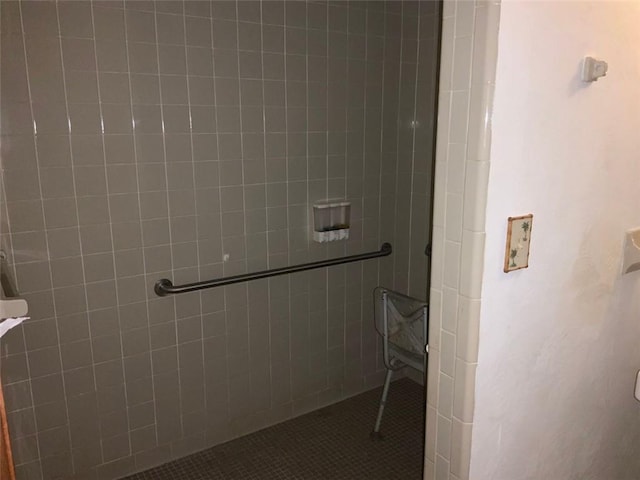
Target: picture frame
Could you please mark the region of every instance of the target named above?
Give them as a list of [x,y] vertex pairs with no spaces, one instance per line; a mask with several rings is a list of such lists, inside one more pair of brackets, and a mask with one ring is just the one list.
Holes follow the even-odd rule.
[[508,217],[508,225],[504,261],[504,272],[507,273],[521,269],[528,268],[532,227],[533,214],[521,215],[523,216]]

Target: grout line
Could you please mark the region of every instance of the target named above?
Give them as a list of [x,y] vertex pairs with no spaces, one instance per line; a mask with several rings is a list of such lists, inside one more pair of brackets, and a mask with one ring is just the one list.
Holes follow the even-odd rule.
[[[133,124],[134,162],[136,173],[137,194],[140,217],[138,224],[138,229],[141,241],[142,263],[144,275],[145,291],[145,309],[147,317],[147,337],[149,344],[149,359],[150,363],[153,413],[154,423],[153,421],[156,445],[158,444],[157,427],[156,388],[154,370],[153,358],[152,354],[153,350],[151,342],[151,317],[149,307],[149,289],[147,273],[147,266],[144,243],[144,235],[142,225],[142,211],[138,151],[136,147],[135,122],[133,97],[132,72],[130,66],[130,55],[127,23],[128,21],[129,10],[124,9],[124,31],[125,47],[127,59],[127,76],[129,89],[130,111]],[[114,259],[115,257],[115,243],[114,245]],[[129,409],[129,404],[126,408]]]
[[[397,231],[398,227],[398,223],[395,219],[398,213],[398,199],[400,188],[402,187],[399,183],[401,159],[400,148],[400,131],[401,119],[400,106],[402,87],[403,42],[402,34],[404,27],[404,17],[403,13],[404,5],[403,1],[400,6],[400,36],[399,67],[398,78],[397,105],[396,119],[395,138],[395,156],[396,160],[395,179],[394,217],[394,237],[398,238]],[[394,288],[397,287],[396,261],[394,256],[392,273]]]
[[[236,21],[236,41],[237,71],[238,77],[237,81],[238,91],[238,112],[240,124],[240,131],[241,181],[241,185],[243,194],[242,199],[243,203],[242,207],[243,223],[243,240],[245,249],[244,264],[244,271],[248,272],[247,227],[245,193],[246,190],[245,177],[244,138],[242,109],[243,105],[242,101],[239,46],[240,42],[240,36],[239,31],[240,25],[238,1],[235,1]],[[249,286],[248,282],[243,282],[244,293],[245,297],[247,316],[246,320],[247,336],[247,344],[248,348],[247,355],[249,359],[249,392],[252,388],[251,361],[251,324],[250,319]],[[251,415],[254,413],[251,408],[247,415]]]
[[[365,19],[364,42],[365,46],[364,59],[364,81],[363,90],[364,88],[362,139],[362,172],[363,186],[366,167],[367,150],[366,146],[367,130],[367,98],[368,76],[367,70],[369,51],[368,33],[369,27],[369,7],[365,6],[364,11]],[[363,265],[359,265],[360,281],[360,302],[361,304],[359,321],[360,325],[360,350],[361,376],[364,380],[365,375],[364,366],[365,359],[364,344],[364,304],[365,300],[364,283],[364,277],[365,269]],[[380,154],[379,167],[379,176],[381,177],[382,160]],[[362,239],[360,242],[361,246],[364,242],[364,231],[361,232]],[[363,194],[361,210],[364,210],[364,196]],[[361,221],[361,231],[363,228],[363,221]],[[381,197],[381,191],[378,191],[378,196]],[[381,240],[378,236],[378,244]],[[364,214],[360,216],[364,219]]]
[[[346,74],[346,83],[345,81],[346,90],[345,95],[346,99],[346,103],[344,107],[345,135],[344,157],[345,165],[345,172],[347,163],[349,139],[350,135],[349,126],[349,112],[351,109],[349,105],[350,100],[349,93],[349,86],[351,74],[351,60],[348,49],[350,33],[349,21],[350,19],[350,6],[346,5],[346,28],[345,37],[347,41],[347,51],[345,52]],[[342,307],[342,337],[343,355],[343,385],[349,390],[347,374],[349,362],[347,355],[347,299],[345,298]],[[346,290],[346,271],[347,269],[345,265],[341,265],[336,270],[340,271],[343,283],[342,288]],[[342,249],[344,254],[346,250],[346,244]],[[329,174],[327,177],[329,183]]]
[[[0,250],[4,250],[4,256],[5,264],[10,272],[18,290],[19,284],[16,271],[16,265],[13,247],[14,242],[11,224],[11,220],[8,213],[8,205],[5,186],[5,171],[2,157],[0,154],[0,240],[3,238],[2,227],[5,222],[2,218],[6,213],[6,224],[7,230],[5,234],[8,244],[5,246],[0,244]],[[23,326],[20,324],[20,333],[23,343],[26,347],[26,338]],[[2,358],[6,358],[9,354],[7,348],[4,350],[8,353],[4,353],[0,344],[0,365]],[[0,65],[2,65],[3,56],[0,48]],[[3,20],[0,8],[0,25]],[[28,377],[31,378],[30,372],[27,363]],[[0,112],[2,104],[2,99],[0,96]],[[0,274],[2,271],[2,264],[0,261]],[[46,242],[46,233],[42,232],[44,236]],[[24,54],[24,39],[23,41],[23,56]],[[21,21],[21,34],[22,32],[22,19]],[[24,354],[26,360],[26,348]],[[35,139],[34,141],[34,151],[35,149]],[[2,83],[0,78],[0,85]],[[7,342],[5,340],[5,347]]]
[[[128,398],[126,384],[126,372],[124,366],[124,353],[122,329],[119,305],[119,297],[116,280],[117,274],[115,256],[115,245],[114,240],[110,198],[112,196],[109,192],[109,179],[106,158],[105,132],[100,83],[100,72],[98,64],[97,45],[97,40],[95,36],[95,5],[92,1],[90,5],[91,13],[93,51],[96,69],[96,81],[101,128],[100,134],[105,178],[107,206],[109,221],[109,228],[114,276],[114,288],[116,304],[115,309],[119,327],[120,359],[119,358],[123,379],[123,383],[125,399],[125,408],[127,428],[127,437],[129,441],[129,455],[131,455],[131,445],[129,433],[130,430],[128,404]],[[102,428],[99,426],[101,434],[100,442],[103,447]],[[104,447],[102,450],[102,462],[106,463],[104,457]],[[91,340],[93,353],[93,337]],[[89,320],[89,329],[92,323]],[[87,303],[87,310],[90,308]],[[123,13],[123,23],[124,21],[124,11]]]
[[[381,9],[383,20],[382,45],[382,55],[381,68],[382,72],[381,85],[380,124],[380,140],[379,144],[380,158],[380,165],[378,191],[378,228],[377,237],[382,242],[382,226],[383,222],[381,222],[383,201],[383,166],[385,163],[384,140],[385,126],[384,122],[385,102],[386,59],[387,55],[386,34],[387,16],[386,5]],[[384,260],[380,259],[376,261],[377,269],[377,285],[381,284],[383,265]],[[376,355],[379,360],[382,354],[381,345],[381,341],[376,342]],[[391,257],[390,262],[393,267],[394,261]],[[395,234],[391,240],[394,244]],[[378,367],[378,361],[376,361],[376,367]],[[393,274],[391,279],[393,282]]]
[[[160,47],[158,31],[158,12],[154,1],[154,18],[157,70],[158,82],[160,98],[160,105],[161,127],[162,131],[161,135],[162,139],[164,159],[167,208],[167,217],[169,240],[171,272],[175,279],[175,270],[172,233],[171,228],[171,203],[169,193],[168,163],[167,158],[165,122],[164,105],[162,91],[162,82],[160,58]],[[176,356],[178,387],[178,410],[182,412],[182,392],[180,388],[180,363],[177,345],[178,339],[177,316],[177,304],[172,298],[174,330],[176,341]],[[183,428],[182,415],[179,420],[180,433],[182,434]],[[171,456],[173,454],[173,450],[170,445]],[[158,400],[154,398],[154,404]],[[157,434],[157,423],[156,425],[156,436]]]
[[[284,39],[283,44],[284,83],[284,104],[285,126],[285,146],[286,198],[286,204],[289,204],[288,198],[289,172],[289,145],[288,110],[288,101],[287,60],[288,56],[287,51],[287,3],[283,3],[283,35]],[[292,322],[291,313],[291,289],[290,278],[287,274],[286,278],[287,292],[287,312],[289,345],[288,352],[289,368],[288,366],[290,394],[290,398],[293,411],[293,402],[294,398],[291,341]],[[288,230],[287,231],[287,262],[290,262]],[[289,221],[287,211],[287,227]],[[268,219],[267,215],[267,227],[269,230]],[[267,196],[267,206],[269,204]]]
[[[36,163],[36,170],[38,178],[38,185],[40,198],[39,200],[43,221],[43,228],[47,253],[47,258],[50,262],[51,257],[48,236],[46,235],[47,225],[45,214],[42,187],[42,177],[40,169],[39,153],[37,145],[37,124],[35,119],[31,89],[31,83],[29,73],[29,59],[27,58],[26,37],[24,27],[24,21],[22,8],[23,4],[18,2],[21,34],[25,66],[25,70],[30,113],[33,124],[34,142],[34,151]],[[29,387],[33,409],[33,420],[34,420],[36,447],[38,454],[37,462],[40,467],[39,472],[42,479],[42,453],[40,445],[38,422],[35,413],[35,404],[33,394],[31,370],[31,364],[26,343],[26,336],[23,329],[23,336],[25,343],[25,356],[27,367]],[[53,285],[53,278],[50,263],[48,268],[54,318],[56,322],[56,333],[59,339],[59,330],[57,324],[57,311]],[[58,339],[58,347],[61,366],[60,376],[63,387],[65,406],[67,413],[67,421],[68,423],[68,412],[66,392],[62,370],[62,362],[61,353]],[[70,440],[70,430],[67,423],[67,429]],[[78,237],[80,237],[79,227],[78,229]],[[17,276],[15,281],[18,282]]]
[[[268,166],[266,145],[267,139],[266,112],[267,106],[266,107],[264,72],[264,31],[263,12],[263,3],[260,2],[260,21],[261,50],[260,54],[262,74],[263,79],[262,83],[263,117],[263,150],[265,171],[264,188],[265,198],[266,200],[267,182],[267,164]],[[267,279],[265,283],[267,296],[267,310],[265,313],[268,320],[269,373],[269,385],[270,389],[269,398],[269,407],[271,411],[274,408],[272,387],[273,383],[273,366],[272,361],[273,339],[271,326],[272,322],[271,282]],[[265,204],[265,239],[267,268],[269,268],[269,248],[267,220],[267,208]]]
[[[80,220],[77,190],[77,181],[75,173],[75,168],[74,155],[71,140],[72,129],[70,128],[67,138],[69,149],[73,187],[76,218],[78,222],[79,255],[82,272],[82,286],[84,293],[85,306],[87,314],[87,320],[89,336],[89,344],[92,362],[91,368],[93,376],[93,386],[97,392],[97,385],[96,383],[94,354],[89,315],[89,306],[87,290],[86,271],[84,260],[82,237],[80,233]],[[56,1],[56,17],[58,33],[59,33],[58,40],[60,55],[60,65],[62,77],[66,112],[69,127],[71,127],[66,74],[64,64],[64,54],[62,46],[62,37],[59,8]],[[73,443],[71,435],[68,399],[66,389],[66,382],[62,374],[65,393],[65,406],[67,414],[67,421],[69,425],[69,442],[71,453],[73,452]],[[76,472],[75,463],[73,453],[70,457],[71,463],[72,471]],[[56,326],[59,344],[61,346],[57,314],[56,315]],[[62,353],[60,348],[60,357],[62,372],[65,371],[62,359]],[[98,90],[98,74],[96,69],[96,90]],[[100,446],[102,450],[102,438],[100,438]],[[95,38],[93,38],[94,48],[95,54]],[[93,30],[93,17],[92,19],[92,32]],[[52,276],[52,288],[54,287]],[[52,274],[51,265],[49,268]],[[95,59],[97,64],[97,56]]]
[[[185,62],[185,75],[187,90],[187,100],[190,126],[189,133],[191,152],[192,180],[193,182],[194,202],[195,241],[196,251],[197,275],[198,280],[202,279],[201,269],[198,221],[198,209],[196,181],[196,168],[194,154],[192,106],[190,83],[187,32],[186,14],[183,3],[183,31]],[[202,357],[202,370],[204,375],[204,360],[205,356],[204,341],[204,332],[202,302],[202,296],[201,292],[197,292],[193,297],[199,303],[200,343],[200,349]],[[180,347],[180,341],[177,330],[176,335],[177,354],[179,355]],[[189,343],[195,343],[199,340],[189,340]],[[206,395],[205,396],[204,404],[206,412]],[[181,417],[184,417],[185,412],[181,411]],[[176,319],[176,327],[180,321]],[[183,391],[181,385],[179,390]],[[183,341],[183,345],[187,343]],[[184,432],[182,436],[186,436]]]
[[[213,33],[215,26],[215,20],[212,9],[211,26],[211,45],[212,71],[214,86],[214,103],[216,126],[216,152],[218,167],[218,202],[219,206],[218,219],[218,226],[220,234],[220,240],[221,250],[224,255],[224,243],[222,239],[222,200],[220,178],[220,165],[221,161],[220,154],[220,148],[218,122],[217,95],[215,86],[216,80],[215,43]],[[225,289],[222,289],[222,299],[225,322],[225,336],[229,330],[228,325],[229,321],[229,317],[227,309],[227,301]],[[230,418],[230,389],[227,385],[227,395],[226,410],[227,418]],[[228,358],[228,353],[227,343],[225,338],[225,358]],[[226,374],[228,379],[229,375],[228,362],[227,363]],[[224,263],[221,263],[221,267],[224,273]],[[206,398],[206,386],[205,388],[205,400]]]
[[[327,121],[326,125],[325,142],[325,163],[324,196],[326,199],[328,190],[328,173],[330,137],[329,132],[329,120],[330,116],[329,101],[329,52],[330,24],[329,20],[330,16],[330,6],[328,1],[326,7],[327,22],[325,35],[326,49],[325,53],[326,63],[324,84],[326,85],[326,92],[325,105]],[[329,346],[329,333],[330,329],[329,314],[329,268],[322,269],[325,287],[324,292],[325,302],[325,329],[327,333],[325,343],[325,350],[327,353],[327,365],[326,382],[327,386],[331,385],[330,372],[328,367],[329,361],[329,353],[331,349]],[[328,252],[328,246],[320,244],[320,248],[322,253],[321,258],[326,259]],[[341,396],[344,390],[342,383],[339,387]],[[315,221],[313,218],[309,221]]]
[[[415,148],[416,142],[416,130],[418,127],[416,118],[417,114],[418,90],[418,83],[420,63],[419,64],[420,52],[420,39],[421,25],[420,6],[418,3],[418,17],[416,37],[415,70],[413,101],[412,131],[411,178],[409,212],[408,253],[409,261],[407,271],[407,295],[411,290],[411,279],[412,265],[415,269],[416,265],[411,260],[414,253],[412,247],[413,231],[412,227],[413,223],[414,207],[413,209],[414,193],[415,160],[416,154]],[[431,136],[435,132],[435,128],[431,132]],[[425,266],[423,263],[422,267],[425,271]],[[422,272],[426,274],[429,272]]]

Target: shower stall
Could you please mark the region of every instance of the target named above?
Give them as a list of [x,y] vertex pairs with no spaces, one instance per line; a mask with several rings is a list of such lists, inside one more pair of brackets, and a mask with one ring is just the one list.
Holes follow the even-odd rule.
[[[381,285],[422,300],[427,299],[441,5],[435,1],[209,1],[191,0],[21,1],[0,1],[0,244],[3,273],[28,305],[28,318],[0,339],[0,373],[16,476],[20,480],[79,479],[117,479],[223,443],[379,387],[385,378],[381,341],[374,328],[373,290]],[[156,283],[163,278],[180,285],[381,251],[384,243],[392,244],[392,253],[329,266],[170,295],[157,295]],[[349,204],[348,236],[320,242],[314,235],[314,205]]]

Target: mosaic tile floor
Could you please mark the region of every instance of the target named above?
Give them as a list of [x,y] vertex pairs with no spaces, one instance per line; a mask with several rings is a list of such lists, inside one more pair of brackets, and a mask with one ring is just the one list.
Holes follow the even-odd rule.
[[125,480],[233,480],[276,479],[326,480],[390,479],[417,480],[422,478],[424,407],[423,387],[406,378],[392,383],[382,425],[383,441],[372,441],[369,436],[375,421],[381,389],[373,390],[336,404],[215,447],[131,476]]

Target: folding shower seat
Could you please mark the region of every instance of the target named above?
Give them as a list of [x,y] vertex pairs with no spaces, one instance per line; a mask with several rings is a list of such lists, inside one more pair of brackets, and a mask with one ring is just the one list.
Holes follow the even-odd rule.
[[379,437],[380,426],[393,373],[407,366],[416,369],[424,374],[426,370],[426,357],[428,350],[428,303],[382,287],[376,287],[374,291],[374,316],[376,329],[383,339],[383,359],[387,370],[377,418],[371,437]]

